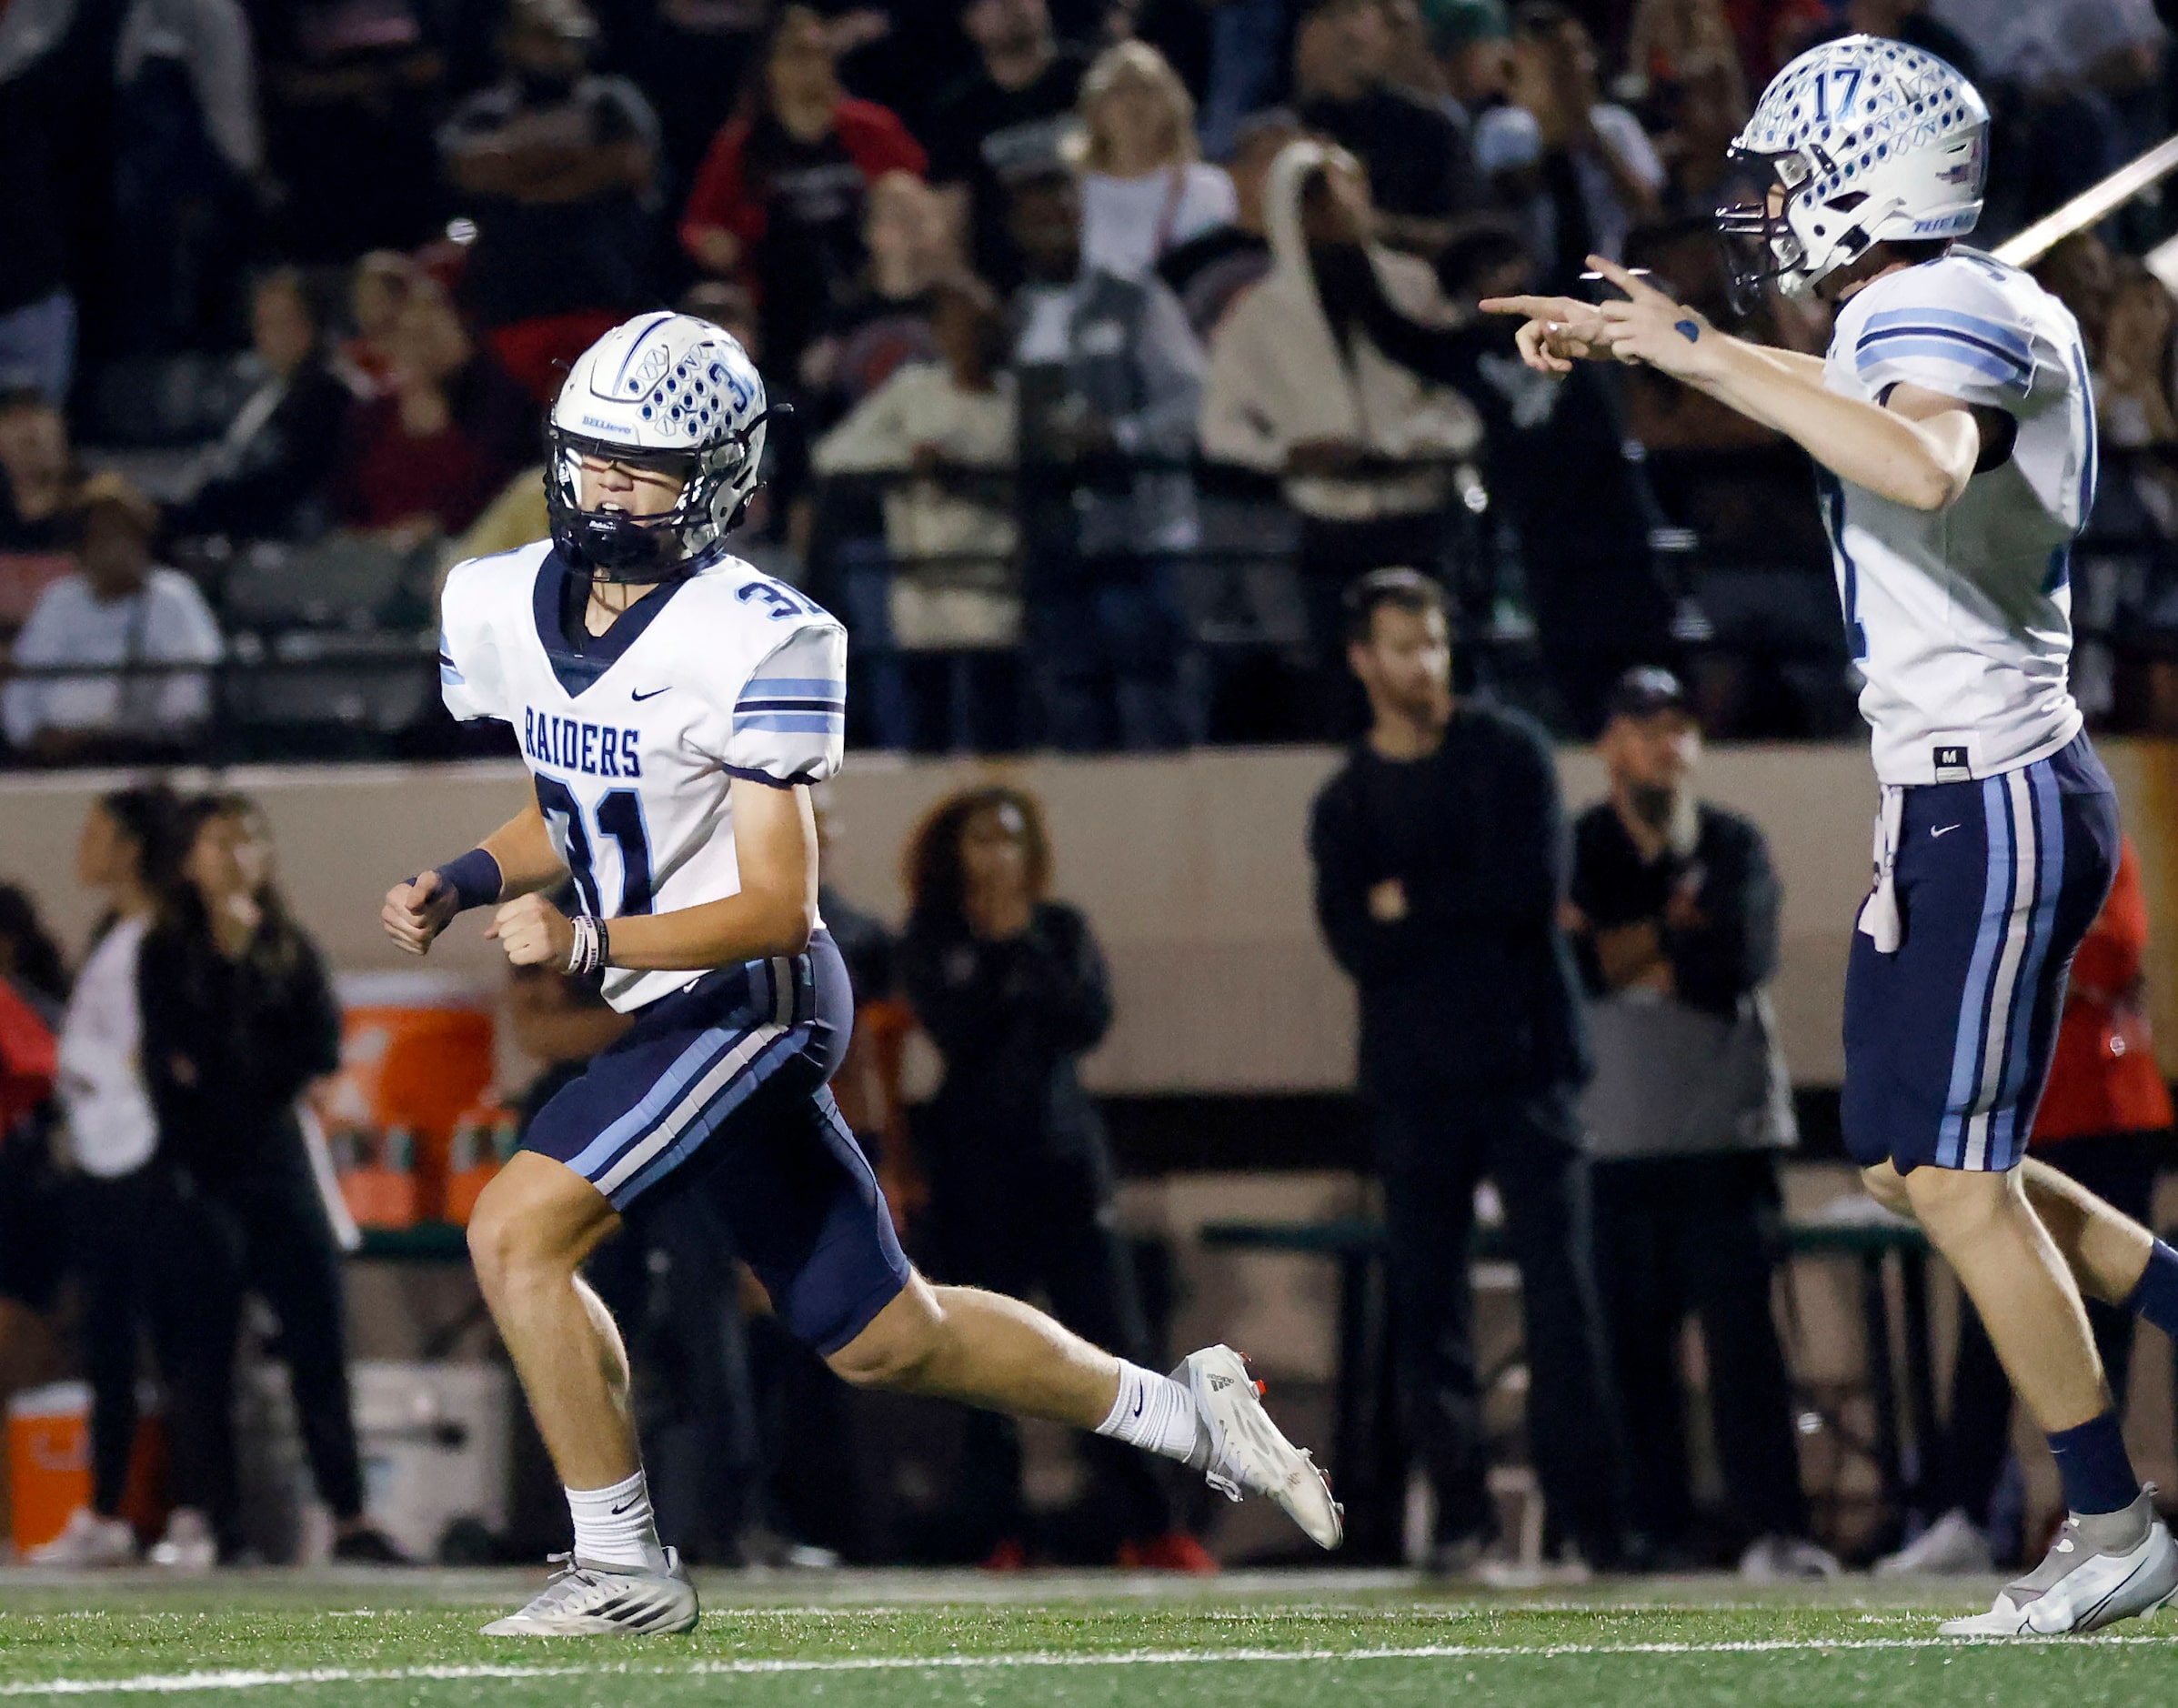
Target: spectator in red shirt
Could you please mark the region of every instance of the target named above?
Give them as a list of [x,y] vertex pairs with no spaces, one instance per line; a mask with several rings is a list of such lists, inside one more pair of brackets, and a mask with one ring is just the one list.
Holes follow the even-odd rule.
[[[53,1091],[58,1069],[55,1029],[69,989],[65,970],[51,938],[45,933],[28,894],[15,884],[0,884],[0,1146],[7,1143],[19,1124],[31,1116]],[[9,1283],[14,1264],[0,1261],[0,1301],[23,1295]],[[13,1202],[0,1201],[0,1226],[5,1226]],[[0,1164],[0,1182],[11,1181],[14,1171]],[[0,1183],[0,1200],[8,1189]]]
[[392,381],[394,334],[417,268],[413,259],[398,251],[380,250],[366,253],[355,263],[349,276],[348,307],[355,332],[340,346],[336,369],[354,395],[366,400],[384,394]]
[[330,506],[334,518],[350,528],[379,535],[398,549],[407,549],[436,535],[457,535],[472,522],[515,469],[523,464],[532,426],[526,397],[477,347],[441,286],[421,272],[414,279],[390,338],[393,364],[385,393],[357,407],[351,418],[336,467]]
[[[56,1372],[59,1348],[46,1321],[66,1263],[60,1199],[65,1185],[52,1160],[48,1123],[40,1118],[57,1075],[56,1030],[70,982],[58,952],[26,891],[14,883],[0,883],[0,1407],[15,1392]],[[0,1477],[0,1536],[12,1530],[6,1477]]]
[[[2075,956],[2047,1084],[2031,1140],[2031,1154],[2083,1184],[2128,1217],[2150,1226],[2155,1175],[2166,1156],[2174,1115],[2171,1092],[2156,1062],[2144,1005],[2144,959],[2150,927],[2135,848],[2126,837],[2110,895]],[[1877,1569],[1906,1572],[1980,1572],[2018,1551],[2016,1535],[1992,1536],[1990,1511],[2009,1449],[2012,1391],[1983,1324],[1969,1305],[1962,1310],[1950,1413],[1939,1451],[1930,1457],[1949,1507],[1919,1540]],[[2103,1365],[2123,1413],[2136,1319],[2128,1310],[2090,1298],[2085,1306]]]
[[2149,1186],[2163,1153],[2141,1142],[2144,1135],[2160,1139],[2173,1123],[2173,1097],[2155,1060],[2143,998],[2143,958],[2150,936],[2136,849],[2125,838],[2115,879],[2103,909],[2076,953],[2049,1080],[2031,1142],[2037,1156],[2080,1179],[2073,1161],[2093,1140],[2118,1140],[2136,1178],[2124,1195],[2136,1220],[2146,1220]]
[[792,373],[815,331],[855,292],[864,271],[863,216],[868,186],[888,171],[925,175],[927,155],[892,111],[845,95],[838,77],[835,49],[821,15],[806,5],[788,5],[779,15],[758,80],[743,112],[723,127],[711,145],[687,206],[680,232],[685,249],[711,276],[741,277],[758,294],[767,350],[776,372]]

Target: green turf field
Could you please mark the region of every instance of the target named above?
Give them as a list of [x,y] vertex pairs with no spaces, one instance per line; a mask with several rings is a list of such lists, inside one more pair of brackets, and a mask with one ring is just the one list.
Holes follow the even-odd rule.
[[895,1704],[1140,1708],[1144,1703],[1356,1708],[1394,1703],[1714,1705],[1909,1703],[1914,1708],[2016,1703],[2054,1708],[2172,1703],[2178,1695],[2178,1615],[2131,1623],[2096,1638],[2035,1644],[1968,1644],[1935,1638],[1933,1613],[1985,1604],[1987,1589],[1881,1591],[1863,1580],[1807,1592],[1752,1592],[1726,1579],[1493,1596],[1435,1590],[1390,1574],[1238,1575],[1201,1582],[1102,1576],[1006,1579],[909,1573],[718,1578],[706,1582],[707,1619],[690,1638],[494,1643],[475,1628],[539,1580],[500,1573],[236,1575],[192,1583],[0,1573],[0,1697],[33,1703],[182,1693],[202,1703],[584,1708],[709,1703],[893,1708]]

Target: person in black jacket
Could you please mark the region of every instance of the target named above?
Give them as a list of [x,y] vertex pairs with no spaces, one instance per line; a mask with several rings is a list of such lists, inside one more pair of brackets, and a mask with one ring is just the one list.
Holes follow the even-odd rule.
[[[914,1125],[928,1178],[934,1274],[1019,1297],[1042,1287],[1055,1316],[1069,1328],[1139,1362],[1148,1357],[1146,1331],[1125,1247],[1114,1225],[1112,1169],[1099,1117],[1078,1080],[1077,1060],[1102,1040],[1113,1018],[1106,964],[1081,912],[1047,899],[1051,854],[1040,809],[1021,790],[997,786],[969,790],[938,805],[920,827],[907,854],[911,915],[898,950],[897,970],[915,1014],[945,1060],[944,1080]],[[1085,1443],[1101,1498],[1084,1510],[1114,1512],[1117,1531],[1097,1551],[1129,1563],[1207,1568],[1209,1561],[1191,1536],[1172,1530],[1168,1495],[1149,1465],[1117,1443],[1097,1436]],[[1027,1553],[1018,1440],[1009,1421],[978,1412],[969,1421],[959,1502],[969,1546],[997,1564],[1020,1564]]]
[[[337,1247],[296,1116],[296,1104],[307,1087],[339,1066],[340,1013],[322,957],[288,913],[271,878],[271,844],[261,813],[246,796],[212,794],[185,805],[176,843],[185,851],[160,922],[146,937],[137,967],[144,1070],[158,1118],[162,1157],[186,1172],[212,1208],[244,1281],[272,1307],[316,1488],[336,1520],[336,1559],[395,1563],[401,1557],[366,1518],[346,1366],[343,1287]],[[224,1554],[238,1546],[232,1500],[210,1514]],[[233,1347],[206,1349],[231,1372]]]
[[[1359,1090],[1373,1122],[1387,1209],[1392,1314],[1403,1410],[1438,1498],[1433,1564],[1448,1572],[1472,1565],[1492,1535],[1468,1271],[1476,1185],[1486,1176],[1495,1181],[1522,1282],[1533,1458],[1554,1527],[1594,1564],[1615,1561],[1621,1546],[1620,1445],[1588,1260],[1588,1181],[1574,1100],[1588,1068],[1571,956],[1558,925],[1567,854],[1553,758],[1538,730],[1513,714],[1452,699],[1444,599],[1438,585],[1412,569],[1380,569],[1350,589],[1350,662],[1369,694],[1373,726],[1315,799],[1310,832],[1318,919],[1334,956],[1357,983],[1361,1005]],[[1366,1540],[1382,1551],[1398,1547],[1397,1479],[1385,1479]]]
[[221,437],[198,459],[191,497],[166,514],[168,527],[178,535],[223,535],[244,539],[297,538],[323,526],[323,503],[351,402],[349,391],[326,363],[319,314],[298,271],[281,267],[262,277],[253,292],[251,369],[256,383]]
[[1685,1320],[1700,1314],[1710,1410],[1742,1574],[1754,1582],[1832,1574],[1838,1562],[1809,1540],[1788,1373],[1772,1306],[1772,1277],[1782,1252],[1776,1154],[1796,1139],[1789,1081],[1764,988],[1776,969],[1781,889],[1760,829],[1748,819],[1697,799],[1691,784],[1701,737],[1677,677],[1658,668],[1630,670],[1615,689],[1600,748],[1611,794],[1577,819],[1568,924],[1584,977],[1597,1071],[1583,1103],[1595,1187],[1595,1265],[1633,1460],[1642,1468],[1631,1507],[1635,1529],[1664,1559],[1687,1552],[1694,1515],[1679,1358]]

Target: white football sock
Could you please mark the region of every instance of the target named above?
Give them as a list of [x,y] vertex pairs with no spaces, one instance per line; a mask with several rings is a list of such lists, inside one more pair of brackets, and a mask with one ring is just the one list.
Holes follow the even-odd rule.
[[1168,1376],[1120,1360],[1119,1392],[1110,1413],[1094,1432],[1175,1460],[1187,1461],[1196,1452],[1200,1426],[1195,1401],[1189,1387]]
[[573,1521],[575,1555],[582,1563],[664,1572],[667,1562],[657,1535],[644,1472],[638,1469],[633,1475],[607,1488],[590,1490],[565,1490]]

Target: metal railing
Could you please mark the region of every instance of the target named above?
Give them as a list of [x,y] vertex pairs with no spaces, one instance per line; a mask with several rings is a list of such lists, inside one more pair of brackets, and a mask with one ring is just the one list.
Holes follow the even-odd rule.
[[[230,623],[223,658],[206,663],[59,664],[0,670],[0,683],[106,678],[116,681],[115,722],[23,750],[0,749],[0,765],[180,759],[211,765],[259,760],[456,757],[505,750],[504,731],[456,725],[439,705],[435,630],[419,627],[414,585],[403,582],[397,620],[380,626],[381,612],[316,605],[305,583],[286,605],[302,618]],[[1714,533],[1702,515],[1665,514],[1646,539],[1657,582],[1677,607],[1669,644],[1682,658],[1750,657],[1762,672],[1791,665],[1833,699],[1849,727],[1851,693],[1811,491],[1806,498],[1816,543],[1798,546],[1765,496],[1759,530]],[[1184,583],[1188,644],[1211,656],[1267,655],[1291,661],[1309,646],[1296,556],[1299,524],[1270,480],[1180,463],[1144,467],[1198,474],[1209,533],[1199,546],[1166,554]],[[1432,565],[1450,593],[1464,676],[1547,717],[1551,705],[1531,691],[1544,673],[1517,549],[1470,467],[1449,459],[1378,464],[1384,472],[1452,471],[1442,558]],[[2102,590],[2074,600],[2077,638],[2106,678],[2139,660],[2178,657],[2178,546],[2160,536],[2141,505],[2103,505],[2075,555],[2079,573]],[[895,563],[877,549],[882,498],[917,476],[841,476],[818,484],[817,510],[828,519],[802,580],[850,622],[850,663],[886,650],[839,595],[847,568],[840,548],[857,544],[856,570],[908,574],[993,563],[992,551],[974,550]],[[1780,460],[1698,450],[1650,453],[1651,482],[1673,503],[1697,487],[1742,495],[1757,481],[1766,496],[1802,490]],[[178,676],[204,680],[207,714],[186,728],[152,728],[141,713],[157,684]],[[2142,468],[2178,470],[2178,447],[2113,448],[2105,455],[2104,497]],[[976,471],[977,490],[995,503],[1065,489],[1006,470]],[[1024,547],[1007,564],[1034,599],[1036,575],[1019,576],[1034,529],[1016,517]],[[1790,587],[1792,611],[1763,611],[1760,600]],[[233,573],[206,578],[215,597],[236,588]],[[279,608],[258,590],[255,610]],[[1283,622],[1263,620],[1272,606],[1286,612]]]

